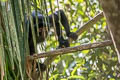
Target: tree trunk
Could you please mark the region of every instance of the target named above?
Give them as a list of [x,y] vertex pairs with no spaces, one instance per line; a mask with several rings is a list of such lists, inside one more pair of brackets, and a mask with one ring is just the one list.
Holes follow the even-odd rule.
[[103,9],[104,14],[106,18],[107,22],[110,32],[112,40],[114,44],[115,49],[117,53],[119,62],[120,64],[120,0],[99,0],[100,3]]

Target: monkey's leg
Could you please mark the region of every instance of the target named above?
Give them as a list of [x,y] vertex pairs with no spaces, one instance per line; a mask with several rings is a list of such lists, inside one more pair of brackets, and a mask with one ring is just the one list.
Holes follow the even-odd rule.
[[69,47],[69,43],[68,40],[66,40],[64,39],[62,34],[62,30],[60,26],[58,14],[57,16],[55,12],[54,14],[48,16],[49,22],[51,25],[52,26],[54,26],[55,23],[56,32],[58,37],[59,44],[59,48],[68,47]]
[[77,34],[76,34],[72,32],[70,32],[70,28],[67,17],[66,16],[63,10],[58,10],[60,11],[56,11],[54,14],[56,15],[58,21],[59,19],[65,29],[66,33],[66,35],[74,40],[76,40],[78,38]]

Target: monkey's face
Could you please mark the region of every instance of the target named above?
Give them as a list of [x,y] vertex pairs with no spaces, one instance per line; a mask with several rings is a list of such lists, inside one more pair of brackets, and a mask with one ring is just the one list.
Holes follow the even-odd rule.
[[37,35],[37,40],[36,38],[37,43],[39,43],[45,41],[46,36],[47,38],[48,32],[46,28],[47,27],[40,27],[38,31],[39,33],[39,35]]

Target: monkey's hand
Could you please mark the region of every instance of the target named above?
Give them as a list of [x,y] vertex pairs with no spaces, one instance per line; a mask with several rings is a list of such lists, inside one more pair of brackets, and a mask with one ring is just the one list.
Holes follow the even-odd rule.
[[72,38],[73,40],[77,40],[78,36],[76,33],[72,32],[71,32],[68,37]]
[[59,47],[57,48],[63,48],[71,46],[70,45],[68,41],[69,40],[62,40],[60,41],[59,42]]

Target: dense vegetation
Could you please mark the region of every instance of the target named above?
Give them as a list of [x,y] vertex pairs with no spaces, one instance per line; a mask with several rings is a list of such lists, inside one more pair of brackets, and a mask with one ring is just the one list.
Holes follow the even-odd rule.
[[[57,10],[61,9],[64,10],[64,11],[67,16],[70,25],[71,31],[76,32],[82,25],[86,23],[99,13],[102,11],[101,7],[98,1],[96,0],[29,0],[3,0],[1,1],[0,2],[0,64],[1,70],[0,74],[1,76],[1,80],[18,80],[20,78],[23,80],[25,80],[26,76],[25,69],[25,59],[29,52],[27,44],[26,36],[24,28],[25,24],[24,22],[25,14],[30,15],[31,11],[34,10],[38,10],[40,11],[46,16]],[[120,68],[117,60],[117,56],[114,50],[113,46],[107,46],[105,47],[92,49],[74,52],[75,53],[57,56],[54,61],[50,65],[47,73],[43,73],[44,77],[44,79],[55,80],[119,80],[120,74],[119,68]],[[83,32],[76,41],[71,42],[71,47],[83,44],[104,41],[110,39],[109,35],[107,31],[107,26],[105,18],[100,19],[102,20],[97,21],[97,23],[90,27],[90,29]],[[39,50],[38,53],[47,51],[56,50],[58,45],[58,43],[54,35],[55,35],[54,30],[52,30],[45,42],[40,44],[38,47]],[[63,30],[63,34],[65,33]],[[43,58],[42,61],[44,60]],[[14,79],[13,78],[14,75]]]

